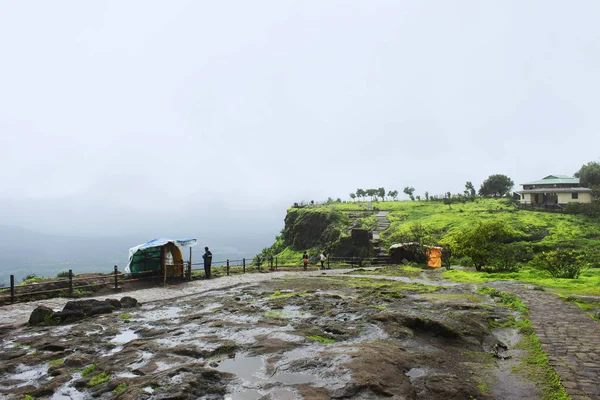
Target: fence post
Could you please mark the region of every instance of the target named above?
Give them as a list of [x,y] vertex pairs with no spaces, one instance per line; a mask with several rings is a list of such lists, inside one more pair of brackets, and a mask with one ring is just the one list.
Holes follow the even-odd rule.
[[188,272],[187,270],[187,276],[189,282],[190,280],[191,282],[192,278],[191,272],[192,266],[191,260],[188,264],[187,268]]
[[278,257],[275,257],[275,268],[277,271],[278,267]]
[[114,289],[117,290],[118,288],[118,267],[116,264],[114,267]]
[[226,273],[228,277],[230,273],[230,263],[229,259],[227,259],[226,264]]
[[246,260],[247,259],[243,258],[243,273],[247,272],[246,271]]
[[272,272],[274,268],[273,267],[273,259],[274,258],[270,257],[270,269]]
[[15,282],[14,275],[10,275],[10,287],[11,299],[11,303],[14,302],[15,298]]
[[69,271],[69,295],[72,296],[73,292],[73,274],[71,268]]

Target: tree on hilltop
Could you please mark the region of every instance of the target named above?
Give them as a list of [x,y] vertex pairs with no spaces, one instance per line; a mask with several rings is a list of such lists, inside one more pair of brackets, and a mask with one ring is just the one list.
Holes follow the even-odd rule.
[[388,194],[387,195],[395,200],[396,200],[398,195],[398,191],[396,190],[392,190],[394,191],[388,191]]
[[385,197],[386,193],[385,189],[382,187],[381,187],[377,189],[377,196],[381,198],[383,202],[384,200],[385,202]]
[[356,190],[356,196],[360,199],[364,198],[366,194],[365,190],[359,188],[359,189]]
[[352,200],[355,201],[356,198],[356,194],[354,193],[350,193],[349,195]]
[[367,189],[366,191],[367,197],[368,195],[371,199],[372,202],[375,196],[377,195],[377,190],[375,189]]
[[465,185],[465,197],[475,197],[476,195],[476,190],[473,185],[471,181],[467,181]]
[[596,162],[589,162],[581,167],[580,169],[574,176],[580,179],[580,184],[585,187],[600,186],[600,163]]
[[414,193],[415,190],[414,187],[405,187],[403,191],[406,194],[410,197],[410,199],[414,201],[415,200]]
[[479,190],[479,195],[482,196],[501,197],[509,193],[513,187],[514,183],[508,176],[500,174],[495,174],[488,177],[482,184]]

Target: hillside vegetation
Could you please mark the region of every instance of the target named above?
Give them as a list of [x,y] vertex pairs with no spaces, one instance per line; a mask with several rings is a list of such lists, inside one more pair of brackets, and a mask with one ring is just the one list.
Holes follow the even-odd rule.
[[[385,247],[395,243],[418,242],[428,245],[444,245],[449,247],[461,241],[461,237],[469,230],[481,223],[486,224],[494,223],[507,231],[502,241],[516,250],[516,262],[528,262],[537,254],[559,248],[568,248],[591,254],[600,253],[600,220],[583,215],[565,214],[518,210],[506,199],[479,198],[473,201],[456,204],[426,201],[389,201],[373,203],[374,210],[368,211],[364,202],[335,202],[323,205],[314,205],[302,208],[289,208],[285,221],[285,226],[272,247],[263,250],[262,256],[298,257],[305,251],[314,254],[324,251],[340,256],[353,255],[349,232],[350,227],[372,229],[376,224],[373,215],[379,210],[389,211],[388,218],[392,226],[381,235]],[[469,259],[456,259],[467,264]],[[363,254],[370,249],[364,247]]]

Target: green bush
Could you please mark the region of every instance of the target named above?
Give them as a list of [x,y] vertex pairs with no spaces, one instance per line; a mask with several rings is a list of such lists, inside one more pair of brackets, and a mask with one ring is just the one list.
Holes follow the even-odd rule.
[[69,276],[69,271],[63,271],[59,272],[56,276],[56,278],[68,278]]
[[583,257],[574,250],[572,249],[564,249],[559,248],[559,249],[541,253],[535,256],[533,260],[529,263],[532,267],[548,273],[555,278],[565,278],[574,279],[578,278],[582,270],[584,270],[588,265],[583,262]]
[[107,372],[103,372],[99,374],[94,376],[88,383],[88,387],[93,387],[110,380],[110,376]]

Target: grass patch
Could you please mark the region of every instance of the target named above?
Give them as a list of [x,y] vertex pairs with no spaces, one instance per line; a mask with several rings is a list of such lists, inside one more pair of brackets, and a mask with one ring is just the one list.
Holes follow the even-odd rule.
[[36,399],[35,396],[34,396],[30,394],[25,394],[24,396],[24,400],[34,400]]
[[496,289],[489,287],[485,286],[478,289],[478,293],[485,295],[489,295],[490,297],[499,299],[500,303],[510,308],[511,309],[521,313],[529,313],[527,306],[522,302],[520,298],[513,294],[505,292],[499,291]]
[[128,385],[124,383],[119,384],[112,392],[115,395],[120,393],[124,391],[128,388]]
[[[600,302],[595,302],[585,301],[575,296],[571,296],[559,295],[563,300],[570,302],[578,306],[583,312],[587,313],[591,318],[595,320],[600,321]],[[592,312],[589,311],[596,311],[596,313]]]
[[51,360],[48,364],[51,366],[56,365],[60,365],[64,363],[64,359],[54,359],[56,360]]
[[481,298],[475,295],[469,294],[459,294],[437,293],[430,293],[426,295],[426,297],[431,298],[436,298],[450,300],[467,300],[467,301],[479,303],[483,301]]
[[283,293],[278,290],[269,295],[270,298],[286,298],[296,296],[307,296],[307,292],[291,292]]
[[88,387],[93,387],[106,382],[110,380],[110,374],[106,372],[103,372],[99,374],[94,376],[88,383]]
[[524,372],[533,379],[541,381],[542,400],[569,400],[570,398],[561,384],[560,379],[549,363],[547,356],[543,350],[541,344],[534,332],[529,319],[523,319],[518,322],[520,332],[524,335],[524,339],[519,343],[518,347],[528,351],[528,356],[523,360],[522,364],[515,368],[517,372]]
[[120,313],[120,318],[124,320],[132,319],[133,315],[129,313],[122,313],[121,315]]
[[386,306],[382,305],[375,305],[374,308],[381,310],[386,310],[387,308]]
[[82,370],[81,373],[82,376],[86,376],[95,371],[96,367],[96,365],[94,364],[90,364],[92,365],[89,365]]
[[331,339],[316,335],[310,335],[306,338],[309,339],[320,342],[320,343],[329,344],[337,342],[333,339]]
[[553,291],[565,294],[600,295],[600,268],[584,270],[578,279],[554,278],[545,275],[541,272],[529,269],[524,269],[518,272],[498,273],[479,272],[472,270],[450,270],[442,272],[445,277],[458,282],[482,283],[500,280],[509,280],[520,281],[549,289]]

